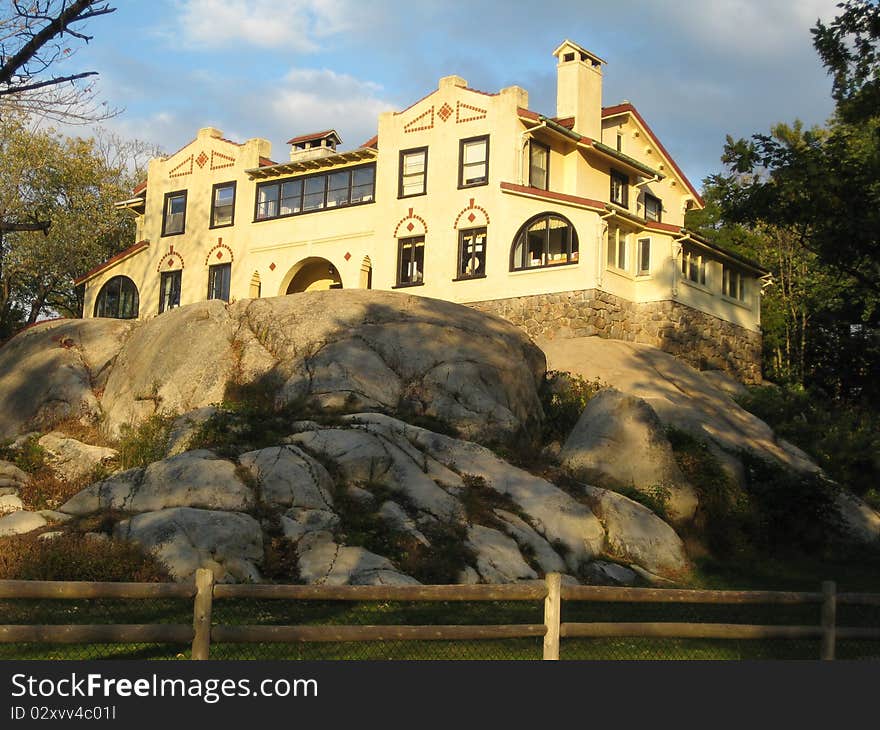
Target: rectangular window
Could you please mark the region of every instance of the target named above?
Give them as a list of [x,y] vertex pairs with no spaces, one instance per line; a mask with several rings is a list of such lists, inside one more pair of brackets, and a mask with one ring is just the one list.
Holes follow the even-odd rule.
[[610,174],[610,202],[618,205],[624,208],[628,208],[628,193],[629,179],[627,176],[612,170]]
[[722,292],[724,295],[741,301],[745,301],[745,278],[741,272],[725,264],[723,267]]
[[616,147],[617,151],[622,152],[623,150],[623,134],[619,130],[616,134]]
[[209,266],[208,299],[218,299],[229,302],[230,296],[231,263],[227,263]]
[[426,179],[428,151],[427,147],[417,148],[418,149],[404,150],[400,152],[399,175],[399,190],[398,194],[400,198],[426,194]]
[[619,228],[615,226],[610,226],[608,230],[608,236],[607,259],[608,266],[623,270],[627,269],[627,234]]
[[549,190],[549,171],[550,151],[549,147],[531,139],[529,147],[529,186],[544,190]]
[[187,190],[165,193],[162,232],[162,236],[174,235],[183,233],[185,229],[185,222],[187,195]]
[[236,183],[234,182],[216,184],[213,188],[211,214],[211,228],[234,225],[234,210],[236,190]]
[[644,198],[645,212],[645,220],[650,221],[661,222],[662,212],[662,202],[656,197],[646,193]]
[[180,306],[180,300],[182,276],[182,270],[163,272],[160,279],[160,294],[159,313],[175,308]]
[[483,227],[460,231],[459,238],[459,249],[457,279],[484,277],[485,275],[487,229]]
[[459,170],[459,187],[467,187],[487,184],[488,180],[489,148],[489,136],[479,137],[461,140],[460,145]]
[[314,175],[258,185],[255,215],[256,221],[369,202],[374,201],[375,187],[375,164]]
[[398,240],[398,277],[397,286],[409,286],[423,283],[424,251],[424,237],[414,237]]
[[683,245],[682,249],[681,270],[682,274],[685,279],[698,284],[706,285],[707,258],[695,249]]
[[356,168],[352,171],[351,192],[351,204],[364,202],[368,202],[373,200],[375,184],[375,166]]
[[643,238],[638,240],[638,275],[642,275],[642,276],[650,274],[651,264],[651,238]]

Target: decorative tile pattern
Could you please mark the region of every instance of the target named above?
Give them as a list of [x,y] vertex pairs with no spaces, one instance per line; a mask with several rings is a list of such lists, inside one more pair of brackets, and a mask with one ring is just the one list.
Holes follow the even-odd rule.
[[453,114],[453,109],[448,103],[444,103],[442,107],[438,111],[438,115],[443,122],[447,121],[449,117]]
[[407,123],[404,127],[404,133],[410,133],[432,129],[434,126],[434,108],[432,105],[430,108]]
[[173,168],[169,173],[170,178],[182,177],[191,174],[193,171],[194,156],[190,154],[187,158]]
[[212,255],[216,256],[217,259],[222,260],[226,263],[230,263],[234,261],[234,257],[232,249],[228,246],[222,243],[222,239],[218,239],[218,242],[208,253],[205,260],[205,266],[209,265]]
[[[398,238],[398,233],[403,226],[408,233],[416,235],[426,235],[428,230],[426,221],[421,217],[413,213],[413,208],[409,208],[407,215],[398,222],[395,228],[393,236]],[[421,229],[419,232],[419,226]]]
[[235,162],[235,157],[212,150],[211,155],[211,160],[210,169],[214,170],[226,168],[234,166]]
[[467,222],[472,225],[484,226],[488,226],[490,222],[490,218],[485,208],[475,204],[475,199],[471,198],[467,207],[460,211],[455,220],[453,227],[454,231],[459,228],[459,224],[462,218],[466,217]]
[[199,168],[203,168],[208,161],[208,156],[202,150],[196,158],[195,161]]
[[163,270],[167,271],[184,268],[184,259],[179,253],[174,251],[172,246],[170,246],[168,252],[163,255],[156,269],[157,273]]
[[463,123],[487,118],[487,110],[463,103],[463,102],[458,101],[456,105],[456,123]]

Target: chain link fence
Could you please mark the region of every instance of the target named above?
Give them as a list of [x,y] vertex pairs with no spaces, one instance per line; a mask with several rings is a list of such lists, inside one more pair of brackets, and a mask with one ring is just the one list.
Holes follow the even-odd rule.
[[[544,624],[542,601],[345,601],[225,598],[214,600],[212,624],[216,626],[355,626]],[[212,643],[210,653],[211,659],[312,660],[538,660],[543,656],[541,637],[512,639],[466,640],[262,643]],[[560,656],[564,660],[660,660],[819,659],[820,639],[711,640],[619,637],[615,638],[562,638]],[[821,605],[786,605],[599,602],[566,600],[562,601],[562,623],[616,622],[655,622],[819,626]],[[193,624],[193,599],[154,599],[0,600],[0,623],[16,625],[102,624]],[[0,643],[0,659],[190,659],[190,645],[145,643],[75,644]],[[851,605],[841,601],[837,608],[837,627],[876,629],[880,626],[880,606]],[[880,660],[880,641],[837,639],[838,659]]]

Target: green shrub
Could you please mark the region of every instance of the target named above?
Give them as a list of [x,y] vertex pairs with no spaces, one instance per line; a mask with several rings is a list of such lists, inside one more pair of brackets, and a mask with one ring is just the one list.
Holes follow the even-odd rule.
[[777,435],[791,442],[806,452],[835,480],[858,495],[866,495],[880,483],[880,415],[869,408],[839,402],[796,386],[751,387],[748,394],[738,399],[739,404],[766,422],[773,428]]
[[23,471],[29,474],[34,474],[46,468],[48,455],[45,449],[38,444],[39,435],[28,437],[18,449],[11,448],[12,441],[7,441],[0,443],[0,460],[9,461]]
[[548,443],[554,441],[564,441],[576,424],[588,402],[602,389],[608,386],[597,379],[590,381],[569,372],[551,370],[547,372],[539,390],[539,394],[545,417],[544,423],[543,442]]
[[42,539],[32,534],[0,537],[0,579],[17,580],[61,580],[158,582],[170,580],[166,568],[152,556],[143,554],[137,547],[127,542],[112,540],[99,540],[76,534],[66,534],[50,539]]
[[155,414],[136,426],[126,425],[122,427],[118,447],[119,457],[119,464],[122,469],[147,466],[151,463],[164,459],[167,451],[170,434],[177,415],[172,413],[164,412]]

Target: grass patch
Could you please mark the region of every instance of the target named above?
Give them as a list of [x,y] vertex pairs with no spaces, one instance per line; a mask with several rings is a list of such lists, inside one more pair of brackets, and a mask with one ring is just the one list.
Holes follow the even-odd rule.
[[48,452],[38,443],[40,435],[29,436],[18,448],[12,448],[12,440],[0,444],[0,460],[9,461],[23,471],[29,474],[34,474],[47,468]]
[[79,534],[67,533],[51,539],[41,539],[35,534],[0,537],[0,580],[55,580],[161,582],[170,580],[165,567],[154,558],[143,553],[131,543],[113,540],[99,540]]

